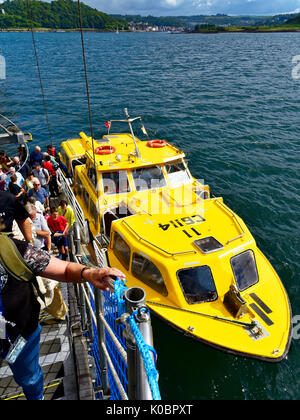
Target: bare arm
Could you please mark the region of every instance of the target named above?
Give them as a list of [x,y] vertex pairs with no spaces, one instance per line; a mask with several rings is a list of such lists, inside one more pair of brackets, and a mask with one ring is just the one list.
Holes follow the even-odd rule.
[[121,279],[125,279],[125,275],[119,270],[114,268],[86,269],[83,274],[83,280],[81,276],[82,271],[85,266],[75,263],[68,262],[60,260],[54,257],[52,257],[49,264],[46,269],[41,275],[43,277],[61,282],[70,283],[80,283],[89,282],[96,288],[104,290],[108,290],[111,285],[111,281],[110,276],[120,277]]
[[67,223],[65,228],[63,232],[63,235],[65,235],[68,228],[68,223]]
[[47,238],[50,234],[50,232],[48,231],[42,231],[36,230],[36,235],[43,238]]
[[20,191],[15,197],[18,198],[26,191],[22,188]]
[[32,232],[31,223],[29,219],[27,218],[28,219],[21,220],[17,220],[17,223],[24,237],[27,242],[32,242],[33,238],[32,237]]

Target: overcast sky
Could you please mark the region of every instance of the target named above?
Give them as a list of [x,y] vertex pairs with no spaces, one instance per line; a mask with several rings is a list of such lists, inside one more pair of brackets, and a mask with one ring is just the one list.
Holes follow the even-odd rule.
[[287,13],[296,11],[300,13],[300,0],[83,0],[83,2],[98,9],[106,13],[153,15],[160,16],[168,15],[172,16],[181,15],[208,14],[212,14],[223,13],[235,15],[249,14],[256,15],[268,15],[282,13]]

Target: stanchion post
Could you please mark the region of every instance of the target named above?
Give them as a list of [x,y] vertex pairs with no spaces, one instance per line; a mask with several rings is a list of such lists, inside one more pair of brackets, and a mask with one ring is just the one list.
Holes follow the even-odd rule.
[[[145,370],[143,359],[139,351],[135,340],[132,334],[128,333],[126,339],[128,363],[128,395],[130,400],[152,400],[152,394]],[[145,302],[146,297],[145,292],[142,288],[135,287],[125,290],[124,297],[128,314],[130,315],[137,310],[146,307]],[[153,337],[151,324],[151,320],[147,312],[139,312],[139,314],[136,318],[137,324],[146,344],[153,347]]]
[[103,292],[98,289],[94,289],[95,302],[95,306],[97,325],[98,344],[99,350],[99,358],[100,368],[101,384],[104,396],[104,397],[108,397],[110,394],[110,386],[109,382],[108,375],[107,359],[103,350],[103,347],[106,347],[105,330],[105,325],[101,322],[99,314],[104,315],[104,299]]

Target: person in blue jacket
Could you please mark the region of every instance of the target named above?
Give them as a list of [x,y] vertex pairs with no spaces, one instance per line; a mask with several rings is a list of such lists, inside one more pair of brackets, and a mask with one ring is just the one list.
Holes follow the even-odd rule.
[[41,152],[41,148],[38,146],[37,145],[32,153],[31,151],[30,158],[30,165],[32,166],[36,163],[38,162],[39,163],[42,165],[43,158],[43,154]]

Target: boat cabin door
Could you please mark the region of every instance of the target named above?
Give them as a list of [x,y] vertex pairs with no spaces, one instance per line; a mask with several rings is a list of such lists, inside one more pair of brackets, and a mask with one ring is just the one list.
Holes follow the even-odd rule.
[[109,244],[111,231],[111,226],[113,221],[118,219],[118,216],[116,215],[116,211],[111,209],[109,209],[103,214],[102,219],[101,227],[102,233],[102,246],[106,246]]
[[111,230],[112,223],[116,220],[117,220],[132,216],[133,214],[128,208],[126,204],[122,202],[118,204],[116,208],[113,208],[106,210],[103,214],[101,221],[101,227],[102,247],[106,247],[109,243],[110,240]]

